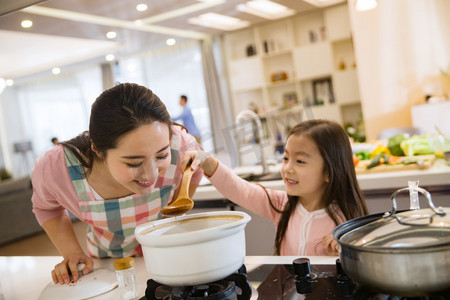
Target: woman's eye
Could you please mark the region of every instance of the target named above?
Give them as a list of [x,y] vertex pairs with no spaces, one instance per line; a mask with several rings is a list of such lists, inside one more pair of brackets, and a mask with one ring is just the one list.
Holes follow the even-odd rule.
[[169,155],[169,153],[167,153],[163,156],[159,157],[157,157],[158,160],[162,160],[166,159]]
[[142,161],[141,163],[135,164],[127,164],[129,163],[125,164],[129,167],[133,168],[137,168],[141,166],[142,165]]

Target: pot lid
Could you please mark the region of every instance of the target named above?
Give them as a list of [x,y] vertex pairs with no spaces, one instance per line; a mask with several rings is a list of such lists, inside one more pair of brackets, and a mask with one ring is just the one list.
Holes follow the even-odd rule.
[[75,300],[78,299],[88,299],[107,292],[117,287],[117,279],[114,271],[107,269],[98,269],[88,274],[80,276],[79,280],[75,283],[65,284],[55,284],[51,282],[43,289],[39,296],[38,300],[71,299]]
[[450,244],[450,208],[435,208],[429,193],[421,188],[416,189],[427,197],[430,208],[405,211],[397,213],[396,210],[397,206],[395,197],[399,192],[410,189],[406,188],[396,191],[391,198],[393,202],[393,210],[377,220],[358,227],[344,234],[339,238],[339,242],[348,245],[366,248],[419,248],[446,245]]

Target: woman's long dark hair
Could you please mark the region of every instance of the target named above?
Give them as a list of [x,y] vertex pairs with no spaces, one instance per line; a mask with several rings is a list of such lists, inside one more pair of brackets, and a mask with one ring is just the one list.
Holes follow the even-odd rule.
[[78,159],[85,168],[90,172],[93,166],[94,160],[98,158],[92,150],[91,145],[93,144],[100,153],[106,154],[106,150],[113,149],[117,146],[119,138],[142,125],[150,124],[157,121],[168,125],[169,129],[170,138],[172,134],[170,116],[163,102],[149,88],[132,83],[123,83],[105,91],[96,99],[91,108],[89,132],[85,132],[70,140],[62,143],[64,147],[67,147]]
[[[340,125],[333,121],[316,119],[302,122],[293,127],[289,133],[288,138],[293,135],[303,135],[312,139],[316,144],[324,161],[324,173],[328,175],[329,181],[324,191],[323,200],[326,206],[325,210],[336,225],[344,221],[340,219],[336,210],[334,204],[341,210],[346,220],[349,220],[363,215],[367,215],[368,211],[356,177],[355,168],[353,162],[352,151],[348,136]],[[275,254],[280,255],[281,245],[285,236],[290,218],[300,200],[299,196],[288,195],[288,201],[284,207],[280,209],[275,207],[269,198],[270,203],[273,209],[281,213],[281,217],[277,227],[275,242]]]

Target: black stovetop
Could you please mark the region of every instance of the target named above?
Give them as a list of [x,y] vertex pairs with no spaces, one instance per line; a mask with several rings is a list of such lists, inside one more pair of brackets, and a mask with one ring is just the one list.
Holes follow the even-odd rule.
[[[311,299],[315,300],[340,299],[371,300],[371,299],[382,300],[450,300],[450,291],[446,291],[437,295],[413,298],[380,294],[356,285],[343,273],[337,271],[338,265],[309,265],[309,261],[304,267],[302,258],[301,260],[302,264],[295,264],[295,271],[293,263],[289,265],[277,264],[264,264],[247,271],[244,267],[240,269],[240,273],[245,272],[247,280],[247,284],[236,281],[236,285],[239,287],[243,286],[244,292],[239,295],[221,296],[208,295],[207,297],[198,297],[198,295],[186,296],[181,297],[177,296],[166,296],[161,298],[155,297],[148,298],[144,297],[139,300],[150,300],[155,299],[170,300],[175,299],[198,300],[202,299],[213,300],[218,299],[235,300],[278,300]],[[149,279],[147,291],[150,289],[150,285],[159,284]],[[248,284],[251,286],[251,297],[248,296]],[[218,282],[209,284],[214,287]],[[237,276],[232,274],[232,280]],[[169,287],[164,287],[167,289],[176,289]],[[307,271],[301,269],[306,267]],[[190,292],[193,287],[189,287]],[[238,287],[237,292],[241,291]],[[179,293],[178,287],[176,293]],[[300,274],[308,274],[305,276]]]

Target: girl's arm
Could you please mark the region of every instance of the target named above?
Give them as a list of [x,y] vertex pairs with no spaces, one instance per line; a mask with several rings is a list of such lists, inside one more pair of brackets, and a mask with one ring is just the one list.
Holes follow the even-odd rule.
[[280,214],[273,209],[269,202],[268,195],[276,208],[281,209],[284,203],[287,199],[286,193],[282,191],[268,189],[264,190],[264,188],[255,184],[242,179],[225,166],[219,163],[216,158],[203,152],[198,151],[196,152],[187,152],[182,159],[181,166],[185,167],[190,158],[194,158],[192,165],[194,169],[199,165],[203,170],[204,174],[208,177],[214,186],[224,197],[241,206],[259,215],[276,222]]
[[93,259],[85,254],[78,241],[73,228],[70,218],[67,216],[59,216],[49,220],[42,225],[43,228],[64,259],[61,263],[57,264],[52,272],[52,278],[55,283],[66,284],[70,282],[69,270],[72,275],[73,281],[77,281],[79,277],[78,270],[78,264],[82,263],[86,264],[82,271],[85,275],[93,270]]

